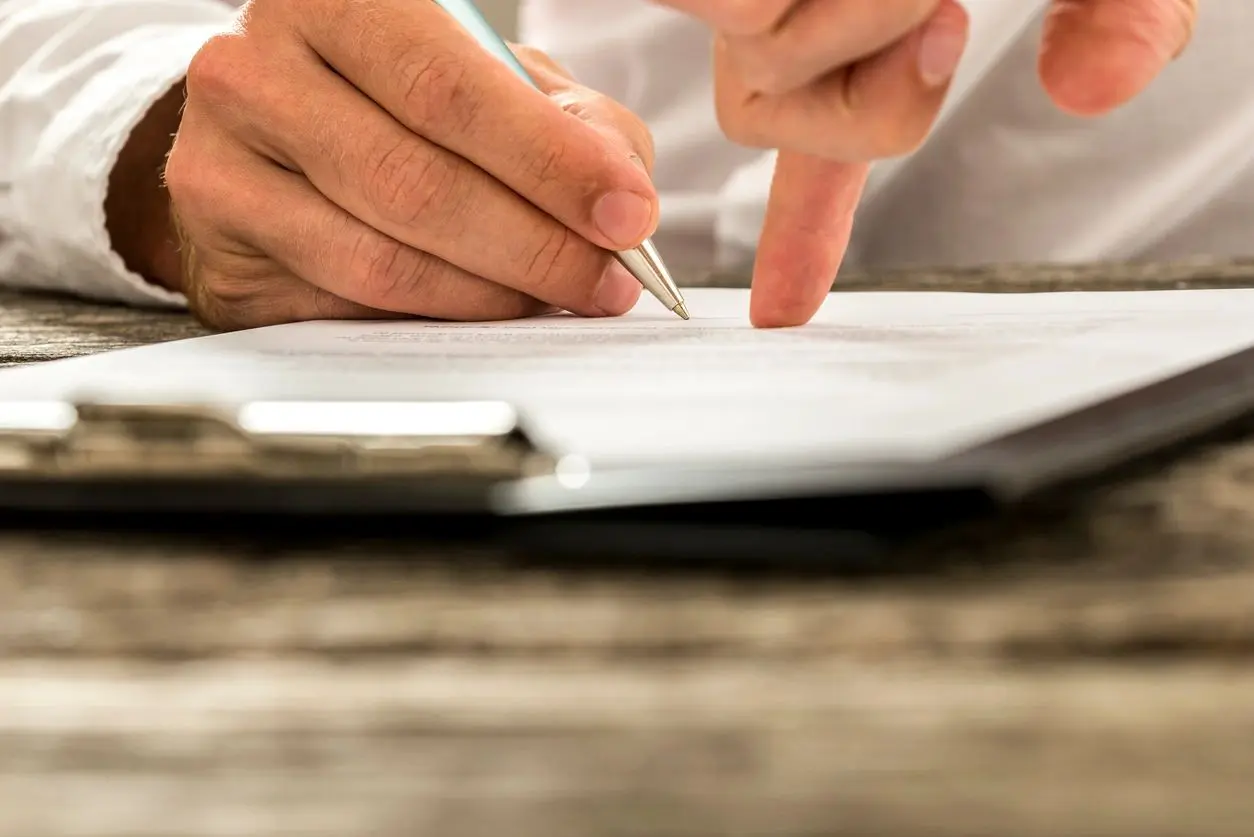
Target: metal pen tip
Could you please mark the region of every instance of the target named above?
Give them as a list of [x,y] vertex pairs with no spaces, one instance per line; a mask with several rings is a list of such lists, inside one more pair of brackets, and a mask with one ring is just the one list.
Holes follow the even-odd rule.
[[666,267],[652,242],[647,240],[641,246],[632,250],[615,253],[615,257],[643,286],[650,293],[669,310],[686,320],[690,319],[683,296]]

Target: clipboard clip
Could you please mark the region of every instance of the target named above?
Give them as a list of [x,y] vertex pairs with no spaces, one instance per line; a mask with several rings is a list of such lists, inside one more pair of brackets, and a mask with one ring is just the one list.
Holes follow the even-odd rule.
[[348,480],[387,477],[443,476],[493,482],[552,475],[558,460],[539,449],[524,430],[517,412],[508,403],[489,402],[254,402],[235,407],[46,402],[0,402],[0,475],[54,479],[106,478],[127,480],[192,478]]

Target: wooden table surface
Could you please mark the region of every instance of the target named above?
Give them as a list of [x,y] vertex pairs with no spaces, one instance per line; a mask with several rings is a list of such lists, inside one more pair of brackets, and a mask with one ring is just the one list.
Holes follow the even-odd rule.
[[[503,550],[359,533],[289,539],[227,530],[173,534],[0,529],[0,835],[123,837],[334,835],[749,837],[1049,835],[1248,835],[1254,813],[1254,436],[1235,435],[1053,503],[908,546],[901,564],[914,572],[851,576],[596,568],[592,545],[587,568],[519,561]],[[0,295],[0,363],[32,362],[196,334],[183,316]],[[1254,283],[1254,263],[997,269],[847,278],[842,286],[1022,290],[1241,286]]]

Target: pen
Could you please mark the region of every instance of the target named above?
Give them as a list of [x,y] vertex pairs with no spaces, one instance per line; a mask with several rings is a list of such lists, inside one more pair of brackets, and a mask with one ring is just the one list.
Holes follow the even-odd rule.
[[[651,240],[647,240],[634,250],[615,253],[615,258],[656,298],[669,310],[688,321],[689,315],[683,297]],[[471,0],[437,0],[435,1],[491,53],[501,60],[528,83],[535,87],[535,82],[498,33],[494,30]]]

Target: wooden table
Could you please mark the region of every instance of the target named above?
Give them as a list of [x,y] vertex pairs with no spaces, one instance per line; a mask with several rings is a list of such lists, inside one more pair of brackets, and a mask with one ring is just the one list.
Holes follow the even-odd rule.
[[[176,535],[16,530],[0,531],[0,833],[3,837],[240,835],[599,837],[776,837],[990,835],[1248,835],[1254,822],[1254,445],[1240,436],[1043,507],[911,545],[899,564],[915,571],[858,577],[585,568],[518,562],[503,551],[359,534],[289,540],[225,531]],[[196,334],[186,319],[49,299],[0,296],[0,363],[22,363]],[[846,278],[843,287],[943,287],[989,290],[1243,285],[1254,281],[1254,264],[1046,268]]]

